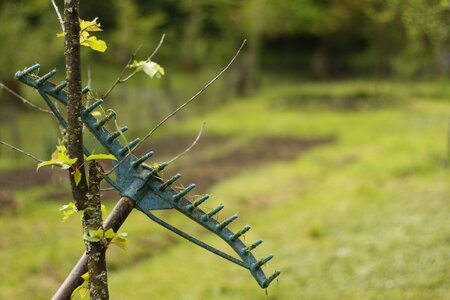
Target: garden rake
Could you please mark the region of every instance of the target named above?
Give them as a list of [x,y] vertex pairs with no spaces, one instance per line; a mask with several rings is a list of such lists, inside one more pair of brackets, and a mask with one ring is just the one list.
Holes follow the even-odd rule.
[[[210,196],[207,194],[192,202],[186,198],[187,194],[196,187],[194,183],[180,191],[173,190],[172,186],[182,175],[177,174],[166,181],[162,180],[157,174],[169,165],[164,163],[151,167],[144,163],[148,159],[155,154],[151,151],[141,157],[137,157],[130,152],[141,142],[139,138],[134,140],[127,145],[123,145],[118,139],[128,128],[125,126],[114,132],[108,131],[104,126],[116,116],[116,112],[112,111],[98,121],[92,114],[104,101],[99,99],[82,110],[83,123],[95,137],[117,160],[115,171],[116,177],[115,181],[105,175],[105,179],[121,196],[125,196],[135,201],[135,208],[142,212],[155,222],[191,242],[244,268],[249,270],[261,288],[267,288],[273,280],[279,276],[281,272],[277,270],[271,276],[267,277],[262,269],[263,265],[272,259],[274,255],[270,255],[258,261],[251,252],[261,244],[263,240],[259,240],[248,246],[240,239],[250,228],[249,224],[235,234],[227,227],[239,217],[235,214],[221,222],[216,221],[213,217],[225,207],[221,204],[207,213],[199,208]],[[49,97],[53,98],[63,105],[67,105],[66,81],[56,85],[48,81],[57,71],[53,70],[40,77],[33,73],[41,67],[38,63],[30,67],[16,73],[15,78],[37,90],[44,100],[62,127],[67,128],[67,123],[58,108]],[[216,248],[211,246],[171,225],[151,213],[152,210],[161,210],[164,209],[174,209],[186,216],[203,227],[217,235],[223,240],[235,251],[239,258],[230,255]],[[85,147],[84,153],[89,156],[89,152]],[[84,88],[83,93],[88,92],[88,88]]]

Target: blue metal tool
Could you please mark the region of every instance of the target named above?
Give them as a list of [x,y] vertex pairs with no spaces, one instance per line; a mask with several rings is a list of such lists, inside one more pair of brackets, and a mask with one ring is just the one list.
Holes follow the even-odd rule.
[[[251,251],[261,244],[263,240],[259,240],[248,246],[239,238],[250,229],[249,224],[235,234],[227,227],[238,217],[236,213],[222,222],[217,221],[212,217],[225,207],[221,205],[208,212],[204,211],[198,207],[207,200],[209,196],[205,195],[194,202],[189,201],[185,196],[196,187],[194,183],[181,191],[176,191],[170,187],[182,176],[178,174],[164,182],[156,175],[167,166],[167,163],[162,163],[155,169],[143,163],[155,153],[150,152],[139,158],[133,155],[127,155],[141,140],[137,139],[124,146],[118,141],[118,137],[129,128],[123,126],[118,132],[110,132],[103,126],[109,121],[115,117],[115,112],[111,112],[105,117],[98,121],[91,113],[102,104],[104,100],[100,99],[83,109],[82,116],[84,124],[102,145],[121,162],[115,170],[116,174],[116,182],[106,176],[105,180],[118,191],[121,196],[125,196],[135,201],[135,208],[141,211],[152,220],[173,232],[205,249],[214,253],[244,268],[249,270],[261,288],[267,288],[272,281],[280,275],[280,271],[277,271],[267,278],[261,267],[273,258],[272,254],[258,261],[253,255]],[[67,128],[67,122],[52,101],[50,97],[67,106],[66,81],[56,85],[48,81],[57,71],[54,70],[40,77],[32,73],[41,67],[38,63],[30,67],[16,73],[15,78],[36,89],[43,98],[57,119],[61,126]],[[227,254],[195,238],[155,216],[150,210],[175,209],[189,218],[220,237],[235,251],[239,258]],[[85,149],[85,154],[89,156],[89,151]],[[86,87],[83,91],[87,91]]]

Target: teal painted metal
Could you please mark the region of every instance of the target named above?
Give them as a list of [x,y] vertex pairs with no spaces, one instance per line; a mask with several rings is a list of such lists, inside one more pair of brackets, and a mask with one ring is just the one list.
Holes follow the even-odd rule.
[[[221,205],[207,213],[198,207],[210,197],[205,195],[193,203],[186,198],[187,194],[196,187],[194,183],[181,191],[176,191],[170,187],[181,175],[176,175],[164,182],[157,176],[158,172],[167,167],[167,163],[160,164],[157,171],[143,162],[155,154],[150,152],[139,158],[131,154],[126,158],[126,154],[136,146],[140,139],[136,139],[127,145],[122,145],[117,139],[121,133],[126,131],[128,127],[122,127],[119,131],[111,133],[103,126],[116,116],[116,112],[111,112],[99,122],[91,113],[102,104],[104,100],[100,99],[87,107],[83,108],[82,118],[85,125],[101,144],[122,163],[116,169],[116,181],[106,178],[107,182],[118,191],[121,196],[126,196],[135,201],[136,208],[145,214],[152,220],[171,231],[203,248],[220,256],[250,271],[260,287],[267,288],[272,281],[280,275],[281,271],[276,271],[267,278],[261,267],[273,258],[272,254],[258,261],[254,256],[251,251],[261,244],[263,240],[259,240],[248,246],[239,238],[250,229],[249,224],[235,234],[227,226],[237,219],[237,214],[233,215],[220,223],[212,217],[225,207]],[[239,258],[231,256],[195,238],[160,219],[150,212],[150,210],[175,209],[189,218],[220,237],[235,251]],[[37,90],[62,126],[67,128],[67,123],[60,112],[50,99],[52,97],[62,104],[67,106],[66,81],[56,85],[48,81],[57,71],[53,70],[43,76],[39,77],[33,73],[41,67],[37,64],[15,74],[15,78]],[[84,149],[86,155],[90,154],[88,150]],[[82,92],[89,91],[85,87]]]

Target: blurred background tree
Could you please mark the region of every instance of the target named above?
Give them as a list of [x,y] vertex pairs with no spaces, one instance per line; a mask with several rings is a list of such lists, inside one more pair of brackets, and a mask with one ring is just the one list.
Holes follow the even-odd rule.
[[[105,74],[124,65],[133,51],[141,44],[144,50],[152,49],[162,33],[166,33],[166,43],[157,55],[167,68],[183,73],[194,74],[207,73],[214,66],[220,66],[245,37],[249,41],[239,64],[225,77],[225,87],[219,93],[223,99],[236,95],[247,95],[252,93],[265,76],[291,78],[336,79],[361,77],[366,78],[435,78],[449,75],[450,69],[449,30],[450,0],[364,0],[285,0],[279,1],[257,0],[153,0],[125,0],[83,3],[80,14],[86,19],[100,18],[105,32],[101,34],[109,43],[109,49],[106,55],[85,52],[82,61],[96,69],[106,69]],[[50,0],[19,0],[0,2],[0,23],[4,29],[0,34],[2,45],[0,59],[0,79],[17,90],[16,84],[11,79],[13,73],[19,68],[38,61],[43,65],[63,67],[62,50],[62,41],[54,36],[60,30]],[[169,72],[167,77],[162,84],[162,92],[169,100],[171,108],[178,103],[178,96],[171,76],[176,72]],[[62,8],[63,1],[59,0],[57,4]]]

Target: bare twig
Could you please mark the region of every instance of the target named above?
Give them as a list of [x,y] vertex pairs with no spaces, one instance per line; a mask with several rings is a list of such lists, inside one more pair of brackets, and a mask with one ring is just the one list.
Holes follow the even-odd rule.
[[90,65],[88,65],[87,72],[88,79],[87,83],[87,87],[90,91],[91,89],[92,78],[91,75],[91,69]]
[[27,156],[40,163],[44,161],[37,158],[31,154],[10,144],[3,141],[0,141],[0,145],[2,145],[11,148],[11,149],[16,151]]
[[159,50],[164,41],[165,36],[165,32],[161,37],[161,38],[158,45],[157,46],[150,56],[149,55],[148,60],[151,60],[153,57]]
[[65,28],[63,19],[56,4],[54,0],[51,0],[52,3],[58,18],[58,20],[61,26],[63,32],[65,33]]
[[131,63],[139,51],[141,49],[142,45],[139,45],[137,49],[135,51],[130,57],[128,61],[124,67],[116,80],[107,92],[106,91],[102,97],[103,100],[105,100],[116,86],[119,84],[122,78],[122,77],[127,69],[129,64],[131,64]]
[[[135,146],[133,150],[137,149],[142,143],[146,140],[160,127],[172,117],[186,106],[192,102],[223,74],[223,73],[227,71],[228,69],[233,63],[246,43],[245,39],[233,57],[225,67],[212,79],[195,94],[188,100],[167,116],[161,121],[143,137],[139,143]],[[113,168],[105,173],[106,176],[110,174],[127,159],[132,152],[130,150]]]
[[47,110],[37,106],[32,103],[9,88],[1,82],[0,83],[0,88],[5,90],[20,100],[25,104],[28,105],[33,108],[46,113],[52,114],[51,112]]
[[[128,69],[128,65],[130,65],[134,59],[141,47],[141,45],[140,45],[137,50],[133,53],[129,60],[122,70],[119,76],[108,91],[102,97],[104,101],[106,98],[112,91],[117,85],[125,82],[132,78],[138,72],[135,70],[130,74],[127,77],[123,78],[124,72],[125,74],[126,69]],[[150,56],[149,56],[147,60],[149,60],[156,54],[163,43],[164,42],[165,34],[163,34],[157,46]]]
[[143,142],[147,139],[160,127],[172,117],[186,106],[192,102],[223,74],[225,72],[226,72],[235,60],[239,54],[246,42],[246,40],[244,40],[239,49],[238,49],[236,53],[224,69],[221,71],[203,87],[194,95],[188,100],[167,116],[151,130],[144,137],[136,147],[135,149]]
[[116,190],[116,189],[112,187],[110,188],[106,188],[100,189],[101,192],[108,191]]
[[189,152],[197,143],[199,140],[203,132],[205,126],[205,122],[204,121],[197,136],[193,143],[184,151],[174,157],[167,162],[169,164],[178,159],[182,156]]

